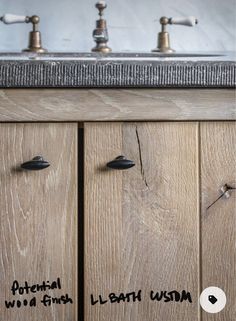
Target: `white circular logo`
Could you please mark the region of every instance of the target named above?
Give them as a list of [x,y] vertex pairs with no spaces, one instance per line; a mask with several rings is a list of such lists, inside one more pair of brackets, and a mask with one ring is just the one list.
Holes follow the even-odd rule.
[[209,313],[217,313],[223,310],[226,304],[226,296],[223,290],[217,287],[209,287],[205,289],[204,289],[200,296],[200,304],[203,309],[204,310]]

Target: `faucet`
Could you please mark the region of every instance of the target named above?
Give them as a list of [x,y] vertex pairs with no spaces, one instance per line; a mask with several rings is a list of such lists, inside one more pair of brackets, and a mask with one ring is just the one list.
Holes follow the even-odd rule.
[[103,18],[103,12],[107,7],[107,5],[105,1],[98,1],[95,6],[99,11],[99,13],[100,19],[96,21],[96,28],[93,32],[93,36],[95,43],[96,41],[96,46],[91,50],[94,52],[108,53],[112,51],[111,48],[108,47],[107,43],[109,39],[108,35],[107,24],[106,20],[104,19]]
[[42,47],[41,34],[39,30],[38,31],[38,26],[40,21],[40,17],[36,15],[31,16],[33,17],[25,16],[21,16],[9,14],[5,14],[4,16],[0,17],[0,21],[1,21],[6,24],[23,23],[32,23],[33,27],[33,29],[29,34],[29,44],[28,48],[23,50],[23,52],[27,52],[44,53],[48,51]]
[[158,44],[156,49],[152,50],[152,52],[156,52],[171,53],[175,52],[175,50],[171,49],[170,45],[169,34],[166,29],[167,25],[170,24],[179,25],[190,26],[190,27],[195,25],[199,22],[198,21],[195,17],[191,16],[187,17],[173,18],[161,17],[160,19],[160,23],[162,27],[161,31],[158,35]]

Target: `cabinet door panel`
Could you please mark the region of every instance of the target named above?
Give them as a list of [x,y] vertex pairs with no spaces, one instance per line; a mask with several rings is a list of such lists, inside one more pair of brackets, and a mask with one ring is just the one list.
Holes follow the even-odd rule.
[[[198,163],[198,123],[86,123],[85,128],[85,289],[85,321],[137,321],[150,320],[194,321],[199,320],[198,298],[199,294],[199,204]],[[156,292],[176,290],[180,292],[184,290],[191,292],[193,303],[185,302],[164,302],[150,301],[150,290]],[[142,290],[142,302],[91,304],[91,293],[96,301],[100,294],[103,300],[108,300],[108,295],[112,292],[116,294],[132,292]],[[136,166],[126,171],[108,170],[105,164],[121,154],[135,161]]]
[[225,309],[216,314],[209,314],[203,311],[203,321],[230,321],[236,320],[236,281],[236,272],[235,268],[236,256],[235,246],[236,240],[235,236],[236,224],[236,190],[232,190],[229,198],[223,197],[218,199],[222,192],[220,189],[226,184],[235,188],[236,178],[236,122],[208,122],[206,123],[201,123],[201,156],[202,206],[201,212],[202,250],[202,289],[213,286],[223,289],[226,294],[227,302]]
[[[77,229],[77,124],[45,124],[0,124],[0,201],[1,205],[0,220],[0,240],[1,244],[0,259],[0,276],[1,320],[14,321],[76,321],[77,256],[76,235]],[[22,287],[26,280],[29,285],[40,284],[44,281],[52,282],[58,278],[61,282],[61,289],[56,289],[21,295],[17,293],[15,297],[11,292],[12,281],[17,280]],[[20,164],[38,155],[43,155],[51,164],[50,168],[40,171],[32,171],[20,170]],[[67,293],[74,303],[44,305],[40,302],[45,294],[51,297],[59,298]],[[23,306],[6,309],[5,301],[31,299],[36,296],[36,307]]]

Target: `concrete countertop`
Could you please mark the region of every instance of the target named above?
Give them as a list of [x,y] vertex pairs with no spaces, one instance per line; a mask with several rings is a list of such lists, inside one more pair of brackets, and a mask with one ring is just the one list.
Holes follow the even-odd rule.
[[236,81],[236,57],[235,53],[229,52],[176,53],[167,55],[159,53],[133,53],[126,52],[122,53],[112,53],[108,55],[104,55],[93,53],[49,53],[45,54],[19,53],[0,53],[0,88],[22,87],[44,88],[56,87],[60,88],[71,87],[110,87],[114,88],[129,87],[151,87],[156,88],[161,87],[180,88],[187,87],[230,88],[235,87]]

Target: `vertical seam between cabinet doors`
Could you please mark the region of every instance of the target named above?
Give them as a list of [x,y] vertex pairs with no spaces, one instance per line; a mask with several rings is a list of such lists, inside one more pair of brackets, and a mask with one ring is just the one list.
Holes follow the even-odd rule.
[[87,213],[86,205],[86,200],[85,185],[87,173],[86,172],[85,166],[86,152],[86,146],[87,146],[86,142],[87,122],[84,122],[83,133],[83,145],[84,149],[83,154],[83,177],[84,181],[83,186],[83,204],[84,202],[83,210],[83,216],[84,220],[83,221],[84,239],[84,243],[83,260],[84,269],[83,274],[83,279],[84,287],[82,293],[83,291],[83,303],[82,301],[83,309],[83,313],[84,315],[82,321],[88,320],[87,319],[87,313],[88,315],[87,307],[85,303],[86,289],[85,285],[86,273],[86,261],[87,261],[85,256],[86,252],[86,245],[87,241],[85,237],[86,225],[85,213]]
[[198,291],[198,304],[199,314],[198,312],[199,317],[199,321],[202,321],[202,312],[201,307],[199,303],[199,299],[202,289],[202,239],[201,228],[202,224],[201,219],[201,209],[202,199],[201,194],[202,190],[201,173],[201,122],[198,122],[197,130],[198,132],[197,139],[198,139],[197,143],[198,163],[198,180],[197,178],[198,186],[198,223],[199,227],[198,232],[198,239],[199,245],[198,243],[199,267],[199,275],[198,280],[199,278]]
[[[82,285],[81,296],[82,296],[81,300],[82,320],[84,321],[85,319],[85,304],[84,306],[85,298],[85,271],[85,259],[84,255],[85,251],[85,222],[85,206],[84,208],[85,201],[84,196],[85,198],[85,183],[84,185],[85,177],[85,165],[84,167],[85,161],[85,136],[84,123],[82,128],[79,122],[78,129],[79,132],[80,130],[82,134],[81,143],[82,150],[81,151],[81,158],[82,164],[81,168],[82,168],[81,172],[82,178],[82,184],[81,188],[82,188],[81,198],[82,202],[81,206],[82,220],[82,241],[83,239],[82,248],[82,270],[81,274],[82,278]],[[78,321],[79,319],[79,314],[78,316]]]
[[[84,223],[84,167],[84,129],[79,122],[77,124],[77,138],[78,136],[77,145],[77,178],[78,180],[77,193],[77,244],[78,242],[77,249],[77,273],[78,277],[77,286],[77,306],[78,304],[77,313],[77,317],[76,321],[78,321],[80,317],[84,321],[84,309],[85,311],[84,303],[84,299],[85,295],[84,290],[84,252],[85,254],[84,245],[85,244],[84,237],[84,232],[85,228]],[[81,161],[81,166],[79,165]]]

